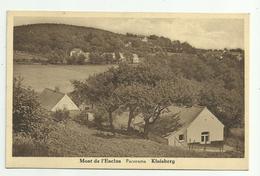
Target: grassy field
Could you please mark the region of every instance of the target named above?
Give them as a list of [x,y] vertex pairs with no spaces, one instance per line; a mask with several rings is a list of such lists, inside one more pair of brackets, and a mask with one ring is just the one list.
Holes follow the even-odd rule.
[[[56,125],[56,129],[52,132],[48,141],[45,146],[40,146],[38,151],[40,151],[40,156],[74,157],[204,157],[216,157],[220,158],[225,157],[239,157],[237,153],[231,152],[226,152],[222,153],[218,152],[196,151],[190,151],[186,149],[179,148],[157,143],[150,140],[146,140],[136,136],[130,136],[116,133],[116,136],[110,136],[100,135],[100,131],[95,129],[91,129],[83,125],[79,125],[79,124],[73,121],[69,121],[66,125]],[[31,150],[26,154],[30,155],[37,156],[38,152],[33,152],[34,149],[25,145],[21,145],[24,153],[25,150]],[[19,151],[19,145],[16,147],[16,152]],[[17,156],[21,155],[17,152],[16,155]]]
[[102,72],[106,71],[112,65],[23,65],[15,64],[14,67],[14,76],[22,76],[24,79],[24,84],[28,86],[30,86],[35,90],[40,92],[41,91],[45,88],[49,88],[54,89],[55,86],[58,86],[62,92],[66,93],[72,91],[72,86],[70,82],[70,80],[76,79],[78,80],[82,80],[87,78],[91,75]]

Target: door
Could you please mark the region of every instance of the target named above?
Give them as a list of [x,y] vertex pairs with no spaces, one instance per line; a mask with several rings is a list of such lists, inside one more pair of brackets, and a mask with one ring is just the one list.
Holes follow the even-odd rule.
[[201,144],[209,144],[210,142],[210,133],[208,132],[202,132],[201,135]]

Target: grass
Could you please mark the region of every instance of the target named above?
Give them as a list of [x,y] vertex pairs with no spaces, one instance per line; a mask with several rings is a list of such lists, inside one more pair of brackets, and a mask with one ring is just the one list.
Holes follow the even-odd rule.
[[[67,157],[203,157],[201,158],[208,157],[238,157],[237,153],[231,152],[226,152],[222,153],[216,152],[194,151],[189,151],[185,149],[173,147],[148,140],[143,139],[139,137],[129,136],[117,133],[115,136],[108,137],[100,135],[100,131],[95,129],[91,129],[77,123],[73,121],[69,121],[66,125],[62,124],[57,125],[55,130],[51,133],[49,141],[46,144],[49,152],[45,156]],[[36,152],[29,152],[35,156],[37,156]],[[38,156],[43,156],[42,153]],[[17,148],[16,151],[20,151]],[[17,154],[18,156],[23,154]]]
[[112,65],[25,65],[15,64],[14,67],[14,76],[22,76],[24,79],[24,85],[30,86],[35,90],[39,92],[40,92],[45,88],[49,88],[54,89],[55,86],[58,86],[62,92],[67,93],[72,91],[73,89],[72,84],[71,86],[70,80],[75,80],[73,79],[81,80],[85,79],[92,75],[96,73],[100,73],[106,71]]

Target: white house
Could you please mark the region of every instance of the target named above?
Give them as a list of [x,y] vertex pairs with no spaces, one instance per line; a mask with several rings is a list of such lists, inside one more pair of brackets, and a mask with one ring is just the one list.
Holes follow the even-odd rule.
[[78,48],[75,48],[71,50],[70,53],[70,57],[75,56],[75,57],[84,56],[85,57],[84,62],[89,62],[90,57],[90,53],[89,52],[85,52]]
[[71,99],[67,94],[62,93],[58,91],[53,90],[46,88],[45,88],[41,94],[39,96],[39,101],[42,107],[47,110],[50,111],[54,112],[58,110],[62,110],[65,109],[71,111],[78,111],[79,109],[77,106]]
[[148,42],[148,40],[147,36],[146,36],[142,38],[141,41],[146,42]]
[[[170,106],[162,113],[161,118],[154,124],[158,127],[149,127],[154,129],[151,132],[163,138],[167,139],[168,145],[173,146],[185,146],[189,144],[195,143],[202,144],[210,144],[211,142],[222,141],[224,140],[224,125],[219,121],[217,117],[208,110],[207,107],[198,106],[186,107]],[[139,130],[137,131],[143,132],[144,122],[142,116],[138,115],[133,121],[132,125],[134,129]]]
[[187,108],[188,107],[182,107],[170,106],[168,110],[167,114],[176,114],[176,116],[179,120],[180,127],[175,131],[169,133],[164,136],[168,141],[168,144],[172,146],[186,145],[191,143],[210,144],[211,142],[222,141],[224,140],[224,125],[219,121],[217,117],[208,110],[207,107],[195,106]]

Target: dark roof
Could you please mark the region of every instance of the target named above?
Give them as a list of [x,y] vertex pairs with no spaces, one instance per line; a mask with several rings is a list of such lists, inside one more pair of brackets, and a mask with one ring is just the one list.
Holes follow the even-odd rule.
[[155,130],[152,130],[157,134],[161,136],[166,136],[170,134],[172,132],[177,131],[184,128],[187,128],[191,123],[202,111],[205,107],[199,106],[186,107],[170,106],[162,113],[161,118],[157,120],[157,122],[151,127]]
[[167,116],[171,115],[176,114],[176,115],[179,119],[180,126],[181,124],[183,129],[183,127],[187,127],[200,113],[205,107],[204,106],[200,106],[184,107],[171,106],[166,109],[167,113],[166,111]]
[[65,95],[66,94],[56,91],[46,88],[45,88],[41,94],[39,95],[39,99],[41,106],[47,110],[51,110]]

